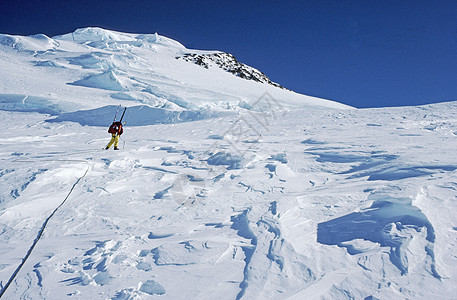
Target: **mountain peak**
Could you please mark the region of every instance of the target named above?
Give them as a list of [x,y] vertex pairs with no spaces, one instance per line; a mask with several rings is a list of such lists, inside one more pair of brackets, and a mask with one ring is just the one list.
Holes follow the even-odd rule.
[[130,41],[134,40],[134,36],[131,34],[117,32],[105,29],[98,27],[88,27],[84,28],[78,28],[73,32],[66,34],[53,37],[60,40],[69,40],[77,42],[86,42],[91,41],[89,42],[104,41]]
[[152,44],[158,44],[172,48],[182,49],[186,48],[183,45],[176,41],[166,37],[161,36],[157,33],[149,34],[125,33],[106,29],[98,27],[87,27],[77,29],[73,32],[53,37],[53,38],[57,40],[72,41],[81,44],[88,44],[97,48],[102,48],[108,44],[113,44],[130,45],[138,47],[145,46]]

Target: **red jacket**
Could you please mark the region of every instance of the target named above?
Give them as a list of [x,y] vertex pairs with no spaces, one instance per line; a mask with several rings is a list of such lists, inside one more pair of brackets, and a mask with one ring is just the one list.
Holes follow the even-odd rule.
[[113,124],[109,127],[108,131],[109,133],[117,135],[121,135],[123,133],[123,129],[122,124],[121,122],[113,122]]

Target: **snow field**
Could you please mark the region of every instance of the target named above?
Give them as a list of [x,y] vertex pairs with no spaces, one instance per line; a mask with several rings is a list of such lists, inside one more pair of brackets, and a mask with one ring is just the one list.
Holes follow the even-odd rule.
[[[80,298],[104,298],[121,299],[159,295],[166,298],[292,298],[364,298],[370,296],[381,298],[426,298],[436,296],[447,298],[455,292],[453,281],[456,275],[454,251],[457,225],[453,223],[456,165],[453,155],[455,123],[452,111],[453,103],[426,107],[427,113],[439,114],[442,126],[431,131],[428,126],[438,120],[423,121],[424,108],[407,108],[343,112],[309,111],[288,112],[287,118],[273,120],[267,130],[249,131],[234,144],[236,133],[226,130],[237,121],[236,115],[218,118],[219,130],[209,126],[216,120],[205,120],[189,123],[133,127],[126,127],[125,149],[119,152],[99,150],[109,138],[104,128],[84,126],[69,122],[47,124],[41,114],[0,112],[4,119],[26,115],[30,125],[11,122],[2,143],[3,165],[15,170],[0,178],[14,193],[2,203],[1,223],[15,233],[8,238],[2,233],[2,240],[13,247],[2,248],[2,283],[6,280],[26,249],[46,214],[84,169],[85,165],[46,160],[69,158],[88,161],[91,169],[75,189],[71,197],[50,222],[36,249],[8,292],[7,297],[58,298],[66,294]],[[38,205],[34,211],[21,211],[22,221],[13,224],[9,216],[21,205],[32,207],[38,202],[35,191],[45,191],[51,201]],[[12,174],[26,188],[18,190],[7,175]],[[33,152],[23,151],[30,143],[35,143]],[[35,141],[26,138],[35,134],[41,138]]]
[[[2,290],[25,257],[45,221],[54,212],[37,244],[4,295],[4,299],[216,299],[453,299],[457,293],[456,221],[456,102],[414,107],[356,110],[334,102],[301,95],[269,85],[242,79],[218,67],[215,51],[191,50],[174,41],[161,36],[118,33],[97,28],[86,28],[60,37],[0,35],[0,116],[4,128],[0,144],[0,284]],[[127,106],[125,131],[120,143],[121,151],[102,151],[110,137],[107,130],[118,104]],[[188,53],[210,55],[216,62],[207,69],[179,58]]]

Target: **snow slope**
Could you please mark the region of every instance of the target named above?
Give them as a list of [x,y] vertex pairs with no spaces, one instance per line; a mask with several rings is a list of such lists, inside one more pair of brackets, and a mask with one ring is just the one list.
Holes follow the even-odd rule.
[[[54,113],[100,108],[114,103],[128,106],[143,105],[164,110],[199,110],[203,109],[228,110],[246,109],[266,92],[268,93],[285,107],[319,107],[348,108],[338,103],[298,94],[275,86],[276,85],[245,79],[223,69],[224,64],[231,66],[232,61],[228,61],[223,57],[220,64],[206,68],[179,58],[189,54],[212,54],[219,55],[219,51],[201,51],[187,49],[177,42],[156,34],[129,34],[110,31],[98,28],[82,28],[72,33],[51,38],[44,35],[22,36],[0,35],[0,54],[2,84],[0,88],[0,105],[5,109],[35,111],[43,112],[39,106],[48,109],[51,103]],[[244,78],[249,71],[258,78],[260,72],[250,67],[238,63],[237,67],[242,69]]]
[[[451,299],[457,294],[457,221],[457,161],[455,157],[457,129],[457,102],[414,107],[355,110],[333,102],[300,95],[270,84],[240,78],[216,66],[205,68],[174,56],[191,51],[173,41],[157,35],[132,35],[96,29],[85,29],[59,37],[2,37],[0,61],[2,75],[0,116],[4,125],[0,148],[0,283],[6,299]],[[106,131],[118,104],[130,105],[120,151],[100,150],[110,139]],[[28,253],[27,259],[9,286],[4,289]]]

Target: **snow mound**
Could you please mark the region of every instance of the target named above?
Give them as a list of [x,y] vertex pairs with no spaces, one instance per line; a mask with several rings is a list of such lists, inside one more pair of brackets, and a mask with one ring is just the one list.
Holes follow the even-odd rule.
[[111,55],[104,53],[97,52],[93,52],[89,54],[84,54],[78,57],[68,58],[68,61],[70,64],[82,66],[85,69],[114,69],[113,61],[108,58],[111,58]]
[[46,60],[44,61],[37,61],[35,62],[35,66],[40,67],[60,68],[68,68],[63,64],[58,62]]
[[239,155],[235,155],[228,153],[222,152],[218,152],[207,159],[208,164],[211,165],[225,165],[229,167],[226,169],[240,169],[242,166],[243,161],[243,157]]
[[153,280],[148,280],[142,284],[139,290],[142,292],[143,292],[150,295],[162,295],[166,293],[165,290],[162,285],[161,285],[157,282]]
[[91,75],[87,77],[80,80],[74,82],[69,84],[75,85],[93,88],[115,91],[128,91],[127,84],[128,79],[122,78],[112,71],[108,71],[103,73],[95,75]]
[[346,248],[349,254],[353,255],[366,252],[367,248],[364,244],[360,244],[359,240],[370,241],[381,246],[390,248],[390,261],[404,274],[408,272],[408,266],[414,257],[408,257],[409,250],[408,245],[412,239],[416,237],[423,239],[423,247],[422,252],[430,257],[432,274],[437,278],[441,278],[435,271],[433,250],[431,245],[435,242],[435,235],[434,230],[430,222],[420,209],[412,205],[412,200],[407,198],[394,199],[386,195],[377,195],[372,197],[376,198],[372,206],[360,212],[355,212],[348,215],[318,224],[317,237],[317,241],[323,244],[332,245],[336,245]]
[[81,28],[77,29],[72,33],[70,33],[54,37],[56,39],[62,40],[73,41],[79,43],[91,42],[104,41],[131,41],[133,40],[131,35],[124,33],[116,32],[96,27],[90,27],[86,28]]
[[0,34],[0,45],[12,48],[19,51],[33,51],[31,52],[40,51],[55,50],[59,45],[59,43],[53,39],[48,37],[44,34],[40,34],[29,36],[23,37],[25,36],[19,36],[4,34]]
[[204,244],[199,241],[187,241],[178,243],[164,244],[151,250],[155,264],[158,266],[171,265],[180,266],[196,264],[200,263],[205,264],[210,264],[216,262],[219,257],[226,251],[228,245],[225,243],[213,242]]

